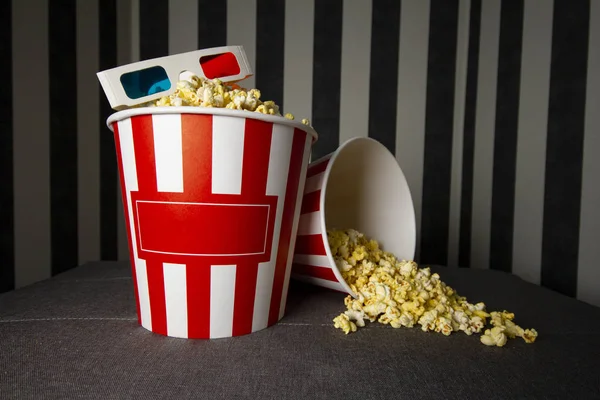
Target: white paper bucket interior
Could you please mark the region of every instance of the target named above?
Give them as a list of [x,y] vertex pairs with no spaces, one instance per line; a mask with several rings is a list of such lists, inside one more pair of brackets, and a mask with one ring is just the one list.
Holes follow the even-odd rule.
[[[335,266],[329,247],[325,229],[354,229],[379,242],[382,249],[392,253],[399,259],[413,260],[416,246],[416,225],[413,203],[407,181],[394,156],[380,142],[367,138],[355,138],[344,143],[333,155],[324,176],[324,191],[321,198],[323,233],[326,250],[332,266]],[[343,279],[338,269],[334,267],[334,272],[340,283],[347,288],[348,293],[353,293]]]

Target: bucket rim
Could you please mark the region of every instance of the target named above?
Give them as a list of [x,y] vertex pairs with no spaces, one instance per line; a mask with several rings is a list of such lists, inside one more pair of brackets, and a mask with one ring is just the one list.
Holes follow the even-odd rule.
[[183,106],[178,107],[172,106],[165,106],[163,107],[140,107],[118,111],[110,115],[107,119],[106,123],[109,129],[113,131],[112,124],[135,116],[144,115],[175,114],[190,114],[213,115],[243,118],[248,118],[273,123],[290,126],[305,131],[313,137],[313,144],[318,140],[318,135],[313,127],[302,123],[301,121],[288,119],[283,116],[266,114],[245,110],[235,110],[223,108]]

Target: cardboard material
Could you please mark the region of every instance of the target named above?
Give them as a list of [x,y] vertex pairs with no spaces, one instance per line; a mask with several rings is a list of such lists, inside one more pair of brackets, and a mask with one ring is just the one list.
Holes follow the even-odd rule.
[[[176,89],[176,85],[182,72],[188,71],[198,76],[206,77],[211,79],[218,78],[225,82],[236,82],[253,75],[249,62],[242,46],[223,46],[146,60],[98,72],[97,76],[111,107],[116,110],[121,110],[148,102],[173,93]],[[160,71],[163,71],[164,78],[158,78],[154,85],[147,87],[150,94],[135,98],[129,97],[124,86],[124,78],[140,79],[144,72],[157,67],[158,71],[154,76],[162,76]]]
[[416,242],[416,228],[414,208],[409,188],[405,177],[394,156],[378,141],[368,138],[354,138],[344,143],[334,152],[310,164],[307,175],[307,181],[305,186],[292,272],[294,278],[306,282],[355,295],[343,279],[332,257],[327,238],[327,229],[355,229],[378,241],[385,251],[391,252],[400,258],[410,260],[414,258]]
[[111,116],[107,122],[114,132],[126,220],[129,234],[130,252],[139,320],[143,327],[158,334],[183,338],[217,338],[245,335],[273,325],[284,315],[295,240],[300,214],[300,207],[311,146],[316,134],[312,128],[284,118],[243,111],[192,107],[167,107],[153,109],[145,108],[122,111]]

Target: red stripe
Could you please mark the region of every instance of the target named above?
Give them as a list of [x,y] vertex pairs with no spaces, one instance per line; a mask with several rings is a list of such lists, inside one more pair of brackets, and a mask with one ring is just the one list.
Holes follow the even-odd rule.
[[211,192],[212,184],[211,173],[212,175],[212,128],[213,122],[212,115],[182,114],[182,138],[184,193],[190,198],[197,199],[209,197]]
[[[148,115],[131,117],[132,124],[133,138],[138,185],[138,191],[141,193],[150,193],[155,194],[157,190],[156,167],[155,158],[152,116]],[[148,286],[150,302],[150,308],[152,324],[152,331],[166,336],[167,332],[166,309],[163,266],[161,261],[156,259],[146,259]],[[137,238],[139,244],[140,238]]]
[[141,318],[140,305],[135,264],[135,260],[133,248],[133,244],[130,220],[131,216],[129,214],[127,196],[127,191],[125,186],[125,182],[120,140],[118,127],[118,123],[114,123],[113,126],[115,140],[116,152],[119,170],[122,199],[128,237],[129,254],[132,272],[132,278],[135,296],[138,320],[138,324],[141,324]]
[[280,236],[273,285],[273,289],[269,313],[268,325],[273,325],[278,321],[287,261],[289,248],[291,244],[292,228],[297,196],[299,187],[299,182],[302,166],[307,133],[295,128],[291,154],[282,218]]
[[297,236],[295,248],[295,254],[321,255],[326,255],[326,251],[324,245],[323,239],[321,234],[316,234],[312,235],[301,235]]
[[[210,197],[212,182],[212,115],[182,114],[182,151],[184,189],[186,196],[192,199],[202,200]],[[210,302],[211,266],[209,262],[198,260],[192,261],[186,260],[187,301],[188,309],[188,338],[210,338]]]
[[[263,198],[266,194],[273,124],[248,118],[245,124],[244,147],[241,195],[259,199]],[[233,335],[236,336],[251,333],[258,271],[258,262],[244,262],[237,264],[234,306]]]
[[136,116],[131,118],[132,124],[133,138],[138,184],[138,191],[145,192],[157,193],[157,188],[156,169],[152,120],[151,116],[143,115],[145,116]]
[[320,190],[311,192],[303,196],[301,209],[301,214],[305,214],[321,210],[320,209],[320,199],[321,191]]
[[164,283],[164,278],[163,263],[155,260],[146,260],[146,265],[148,281],[152,326],[152,331],[160,334],[167,335],[167,326],[166,307]]
[[254,308],[256,287],[258,271],[258,263],[254,262],[238,262],[236,269],[235,291],[232,336],[238,336],[251,333],[252,329],[253,314]]
[[315,165],[309,166],[307,174],[307,177],[310,177],[316,175],[325,171],[329,162],[329,159],[325,159],[327,160],[322,161]]
[[317,278],[335,282],[339,282],[335,275],[332,269],[328,267],[315,266],[293,263],[293,271],[295,274]]
[[188,338],[195,339],[210,338],[210,294],[211,268],[210,264],[200,261],[193,262],[188,262],[186,266],[187,296],[188,322]]

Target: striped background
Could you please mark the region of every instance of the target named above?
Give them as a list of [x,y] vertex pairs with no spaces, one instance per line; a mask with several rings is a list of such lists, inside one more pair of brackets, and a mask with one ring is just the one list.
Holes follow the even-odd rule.
[[343,0],[230,0],[221,2],[205,0],[12,0],[0,4],[0,73],[14,78],[6,81],[0,94],[0,292],[35,282],[92,259],[127,259],[127,243],[118,189],[114,142],[103,121],[111,113],[94,75],[96,71],[137,60],[224,44],[243,44],[256,73],[247,83],[283,105],[285,110],[310,119],[320,135],[313,157],[327,154],[348,138],[368,135],[379,140],[395,153],[408,179],[416,206],[419,236],[419,262],[504,270],[558,291],[600,306],[600,212],[599,159],[600,145],[600,74],[600,38],[600,2],[587,0]]

